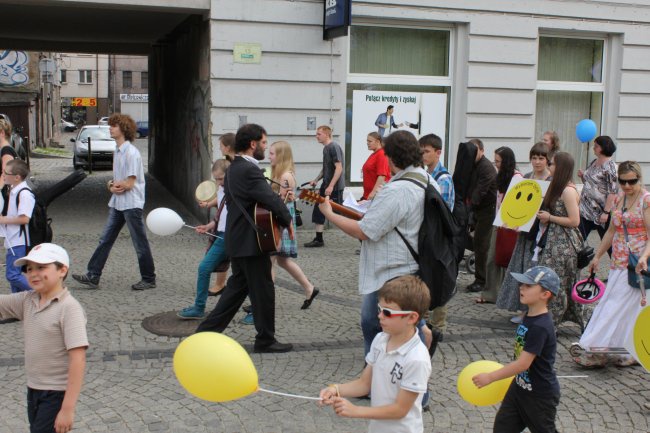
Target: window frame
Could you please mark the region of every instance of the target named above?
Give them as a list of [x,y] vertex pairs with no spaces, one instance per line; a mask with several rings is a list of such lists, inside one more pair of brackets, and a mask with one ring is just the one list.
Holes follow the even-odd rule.
[[93,84],[93,70],[84,69],[80,69],[79,72],[79,84],[85,84],[89,85]]
[[63,84],[67,84],[67,69],[60,69],[60,83]]
[[[122,88],[127,89],[132,89],[133,87],[133,71],[127,70],[123,70],[122,73]],[[127,87],[126,82],[126,74],[129,74],[129,84]]]
[[[147,89],[150,87],[148,86],[149,82],[148,71],[140,71],[140,87],[143,89]],[[146,80],[143,80],[143,76],[144,78],[146,75]],[[146,83],[146,87],[145,85]]]

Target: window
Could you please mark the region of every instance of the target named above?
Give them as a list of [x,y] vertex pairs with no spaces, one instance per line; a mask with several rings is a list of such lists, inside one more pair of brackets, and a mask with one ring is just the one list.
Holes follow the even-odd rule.
[[587,39],[540,36],[539,42],[535,137],[540,140],[546,130],[555,130],[559,135],[561,148],[574,156],[576,170],[585,167],[589,152],[585,145],[576,141],[575,126],[582,119],[590,118],[600,127],[602,118],[604,93],[603,66],[605,56],[604,39]]
[[82,84],[92,84],[93,81],[92,70],[79,70],[79,83]]
[[148,73],[147,71],[143,71],[142,73],[141,71],[141,88],[144,89],[148,89]]
[[419,136],[432,132],[440,135],[444,142],[448,143],[449,107],[452,80],[450,76],[451,52],[451,29],[438,29],[409,27],[401,28],[368,23],[355,25],[350,28],[349,49],[349,71],[347,79],[346,152],[346,178],[353,182],[361,181],[361,168],[368,155],[365,140],[369,132],[390,133],[391,128],[377,128],[376,120],[380,114],[386,112],[388,104],[395,105],[392,115],[395,123]]
[[122,74],[122,82],[123,88],[131,88],[133,87],[132,76],[132,71],[123,71]]
[[60,72],[60,82],[62,83],[66,83],[67,81],[67,70],[63,69],[61,69]]

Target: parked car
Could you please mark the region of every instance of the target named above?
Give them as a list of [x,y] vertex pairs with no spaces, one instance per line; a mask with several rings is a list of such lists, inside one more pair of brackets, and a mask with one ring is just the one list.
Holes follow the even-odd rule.
[[91,145],[92,166],[95,167],[96,163],[105,164],[112,169],[113,156],[116,146],[116,142],[110,135],[110,131],[108,126],[98,125],[86,125],[81,128],[76,138],[71,138],[70,141],[73,142],[73,165],[75,169],[83,166],[84,168],[89,167],[88,140],[90,137]]
[[61,119],[60,128],[62,132],[73,132],[77,130],[77,126],[74,123]]
[[8,115],[0,113],[0,118],[5,120],[12,124],[12,134],[10,140],[9,138],[10,143],[18,155],[21,159],[26,160],[27,156],[26,153],[26,149],[24,146],[22,135],[23,131],[23,128],[14,126],[10,119]]
[[99,125],[104,126],[108,125],[108,121],[109,117],[103,117],[99,119],[98,124]]
[[136,122],[136,124],[137,128],[136,133],[136,138],[146,137],[150,134],[149,133],[148,121],[140,121]]

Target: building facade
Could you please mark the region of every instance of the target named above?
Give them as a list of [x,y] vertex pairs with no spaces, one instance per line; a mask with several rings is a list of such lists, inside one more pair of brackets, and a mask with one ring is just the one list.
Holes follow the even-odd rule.
[[137,121],[145,121],[149,120],[148,103],[149,80],[148,63],[148,56],[123,55],[109,55],[109,62],[110,75],[109,86],[109,112],[118,112],[131,115]]
[[107,54],[61,53],[59,57],[59,79],[61,87],[61,117],[78,125],[89,124],[97,124],[100,118],[108,115],[108,78],[109,74]]
[[[243,122],[258,122],[266,127],[272,140],[284,139],[292,143],[299,166],[299,181],[309,180],[317,172],[321,157],[320,146],[314,139],[314,125],[326,124],[334,127],[335,139],[346,146],[348,180],[358,181],[359,161],[368,156],[364,136],[377,128],[367,121],[354,131],[355,117],[370,116],[363,104],[368,101],[388,106],[393,101],[418,101],[419,109],[401,117],[396,103],[395,120],[401,123],[431,123],[444,134],[446,161],[453,169],[457,144],[470,138],[483,139],[489,156],[499,145],[512,147],[523,169],[527,166],[529,149],[547,129],[559,132],[562,149],[572,153],[580,167],[593,157],[585,144],[577,141],[574,127],[580,119],[591,118],[598,126],[598,134],[612,136],[618,145],[615,160],[638,159],[647,171],[650,153],[643,150],[650,144],[650,2],[617,0],[569,1],[544,0],[514,1],[370,0],[352,2],[352,23],[348,36],[331,41],[322,40],[324,2],[268,0],[261,3],[251,0],[213,0],[210,20],[211,46],[210,58],[212,142],[222,133],[233,131]],[[426,100],[436,101],[428,111],[424,107]],[[425,131],[409,128],[416,133]]]

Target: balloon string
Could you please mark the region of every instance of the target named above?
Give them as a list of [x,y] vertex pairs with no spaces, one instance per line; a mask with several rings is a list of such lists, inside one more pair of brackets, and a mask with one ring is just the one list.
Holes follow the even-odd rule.
[[322,400],[321,398],[311,397],[292,394],[285,393],[274,391],[269,390],[259,387],[258,386],[258,391],[262,391],[268,393],[283,396],[289,397],[306,399],[310,400],[314,400],[318,401]]
[[[223,239],[221,237],[211,233],[207,232],[204,233],[204,235],[208,235],[219,239]],[[188,224],[183,224],[184,226],[189,228],[196,229],[196,226],[186,225]]]

